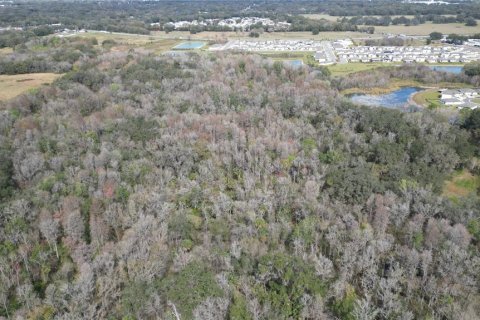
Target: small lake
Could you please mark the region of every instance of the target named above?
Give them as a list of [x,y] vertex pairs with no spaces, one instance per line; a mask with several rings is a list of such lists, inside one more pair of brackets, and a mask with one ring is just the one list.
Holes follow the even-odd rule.
[[409,106],[408,102],[410,97],[415,93],[422,90],[421,88],[413,87],[403,87],[387,94],[378,95],[362,94],[354,94],[350,96],[350,99],[356,104],[371,106],[379,106],[387,108],[396,109],[401,109],[403,110]]
[[301,60],[284,60],[284,64],[290,67],[295,68],[299,68],[303,66],[303,61]]
[[435,71],[451,73],[456,74],[460,74],[463,70],[463,66],[429,66],[429,68]]
[[185,42],[181,43],[172,49],[183,50],[199,49],[206,45],[206,43],[205,42],[195,41],[191,41],[189,42]]

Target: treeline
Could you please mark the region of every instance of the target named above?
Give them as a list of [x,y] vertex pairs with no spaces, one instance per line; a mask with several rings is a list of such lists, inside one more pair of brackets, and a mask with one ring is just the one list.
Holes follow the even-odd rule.
[[96,39],[64,38],[53,37],[55,38],[37,38],[28,41],[16,47],[15,51],[9,54],[2,55],[0,58],[0,74],[7,74],[11,75],[15,74],[36,73],[48,72],[63,73],[70,71],[75,63],[81,59],[96,56],[98,50],[94,47],[97,43]]
[[[131,2],[105,1],[62,2],[54,1],[23,1],[0,7],[0,27],[21,27],[28,31],[33,28],[40,32],[47,32],[51,28],[89,29],[142,34],[147,34],[152,30],[160,30],[167,22],[228,18],[236,16],[243,17],[267,17],[277,21],[290,20],[295,31],[354,31],[359,30],[369,32],[369,30],[359,26],[369,26],[398,24],[415,25],[430,21],[435,23],[458,22],[472,24],[476,23],[475,19],[480,19],[480,4],[473,2],[445,5],[406,4],[395,1],[337,1],[329,0],[320,2],[308,0],[292,2],[279,0],[271,2],[255,3],[232,1],[185,1],[135,1]],[[333,16],[348,17],[335,22],[327,21],[315,22],[304,18],[300,14],[325,12]],[[205,31],[223,31],[222,28],[194,26],[188,29],[194,33]],[[405,15],[415,15],[406,19]],[[398,15],[402,17],[390,17]]]
[[386,26],[393,25],[405,25],[407,26],[423,24],[427,22],[431,22],[435,24],[454,23],[465,23],[471,25],[476,25],[476,21],[472,16],[468,15],[445,16],[441,15],[428,14],[426,15],[415,15],[414,17],[410,18],[404,16],[396,17],[392,17],[388,15],[376,17],[377,16],[357,16],[350,18],[343,17],[340,21],[345,22],[356,25]]
[[355,24],[350,23],[349,21],[340,21],[334,22],[323,19],[319,20],[309,19],[302,16],[286,16],[286,21],[292,24],[290,31],[309,31],[315,34],[320,32],[343,31],[357,31],[370,33],[374,33],[374,28],[363,28],[359,27]]
[[416,16],[418,15],[429,16],[454,15],[452,16],[462,15],[469,16],[480,20],[480,4],[473,1],[462,1],[458,3],[451,3],[448,5],[433,5],[417,3],[405,3],[398,1],[383,0],[363,1],[352,0],[353,1],[328,1],[311,8],[317,12],[326,12],[333,16],[382,16],[407,15]]
[[[0,114],[0,182],[2,187],[0,217],[0,316],[13,318],[114,319],[365,319],[420,318],[476,319],[480,306],[478,302],[480,228],[478,210],[480,204],[477,189],[466,197],[447,198],[441,192],[445,181],[457,169],[478,174],[478,111],[465,116],[458,125],[433,112],[405,113],[398,111],[354,106],[338,92],[337,84],[319,69],[289,67],[256,55],[180,53],[172,57],[138,52],[111,52],[106,49],[79,59],[72,70],[53,84],[5,103]],[[396,77],[412,75],[408,66],[392,70]]]
[[381,39],[369,39],[365,40],[365,45],[368,46],[404,46],[408,44],[409,40],[399,37],[385,37]]
[[18,45],[23,44],[32,39],[43,36],[49,35],[54,33],[54,29],[50,27],[46,26],[39,27],[33,28],[27,31],[15,30],[7,30],[0,33],[0,48],[9,47],[13,48]]

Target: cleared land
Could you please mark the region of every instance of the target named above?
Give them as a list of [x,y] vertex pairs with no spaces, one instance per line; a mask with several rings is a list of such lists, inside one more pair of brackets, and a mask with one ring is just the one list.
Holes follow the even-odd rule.
[[322,32],[317,35],[314,35],[310,32],[265,32],[260,34],[259,38],[255,38],[249,37],[249,32],[211,32],[207,31],[192,35],[188,32],[184,31],[175,31],[168,34],[164,32],[154,32],[153,34],[161,37],[192,40],[206,40],[219,41],[243,39],[247,39],[252,41],[275,40],[275,39],[282,40],[333,40],[349,38],[358,39],[373,37],[365,33],[357,32]]
[[[82,37],[96,37],[100,44],[105,40],[113,40],[119,44],[124,45],[137,47],[141,46],[156,52],[161,52],[169,50],[174,46],[185,40],[200,40],[220,43],[232,40],[248,40],[253,41],[276,40],[334,40],[350,38],[361,44],[362,40],[382,38],[383,34],[399,34],[425,36],[430,34],[431,32],[436,31],[446,34],[454,33],[463,34],[469,34],[480,33],[480,26],[468,27],[463,24],[458,23],[446,24],[438,24],[427,23],[417,26],[376,26],[374,35],[358,32],[321,32],[317,35],[314,35],[310,32],[280,32],[262,33],[259,38],[250,38],[248,32],[219,32],[207,31],[195,34],[185,31],[175,31],[168,33],[161,31],[154,31],[149,35],[144,35],[120,33],[112,33],[95,31],[74,35]],[[336,17],[320,14],[306,16],[314,16],[318,19],[324,18],[328,20],[336,20]]]
[[[173,47],[185,41],[205,41],[211,44],[216,43],[224,43],[230,40],[243,40],[254,41],[277,40],[314,40],[318,41],[325,40],[334,40],[350,38],[357,42],[362,42],[359,40],[382,38],[378,35],[373,35],[357,32],[325,32],[313,36],[311,32],[280,32],[264,33],[258,38],[249,37],[249,32],[212,32],[208,31],[195,34],[191,34],[187,31],[175,31],[168,33],[161,31],[155,31],[148,35],[144,35],[120,33],[112,33],[96,31],[90,31],[85,33],[79,33],[71,36],[90,38],[97,38],[99,45],[106,40],[114,40],[117,44],[113,46],[112,50],[117,51],[127,51],[130,49],[143,48],[158,53],[172,50]],[[202,50],[208,48],[206,45]]]
[[303,17],[314,20],[322,20],[322,19],[330,21],[337,21],[337,19],[341,19],[342,17],[337,16],[333,16],[326,14],[302,14]]
[[[384,26],[375,26],[375,34],[390,33],[394,34],[417,35],[428,35],[434,31],[446,34],[455,33],[468,35],[478,33],[480,32],[480,21],[477,20],[478,25],[474,27],[469,27],[462,23],[433,24],[432,22],[429,22],[415,26],[396,25]],[[332,16],[325,14],[303,14],[304,17],[315,20],[319,20],[324,19],[330,21],[336,21],[343,17]],[[415,16],[404,16],[410,19]],[[391,18],[399,17],[401,16],[391,16]],[[370,16],[379,18],[381,16]]]
[[0,55],[5,54],[9,54],[13,52],[13,49],[9,47],[5,47],[7,48],[0,48]]
[[90,32],[77,34],[73,36],[88,38],[97,38],[99,45],[106,40],[112,40],[117,43],[112,48],[113,51],[128,51],[129,49],[142,48],[154,51],[155,53],[159,53],[171,50],[175,46],[182,42],[175,39],[168,39],[153,35],[140,35],[136,34],[114,33],[110,33],[94,31],[88,31]]
[[332,65],[327,67],[333,76],[342,76],[353,73],[369,70],[374,69],[380,67],[394,66],[394,64],[388,63],[346,63],[344,64],[338,64]]
[[453,33],[465,35],[469,35],[477,33],[480,33],[480,25],[472,27],[468,27],[461,23],[439,24],[434,24],[430,22],[428,23],[422,24],[415,26],[394,25],[386,26],[375,26],[375,34],[384,33],[396,34],[415,35],[428,35],[432,32],[440,32],[444,34],[449,34]]
[[0,101],[5,101],[23,93],[27,91],[42,86],[40,85],[48,84],[52,83],[55,79],[61,76],[60,74],[48,73],[35,73],[33,74],[9,75],[0,75]]
[[[354,16],[333,16],[326,14],[303,14],[301,15],[305,17],[314,20],[319,20],[323,19],[331,21],[336,21],[337,19],[341,19],[344,17],[350,18]],[[414,15],[391,15],[390,17],[393,19],[399,17],[405,17],[409,19],[411,19],[415,17]],[[363,17],[371,17],[380,18],[383,16],[376,15],[372,15],[368,16],[364,15]],[[450,17],[455,15],[441,15],[445,17]]]
[[476,192],[480,186],[480,178],[471,174],[468,170],[461,170],[463,171],[456,172],[452,178],[446,182],[443,190],[443,194],[448,197],[464,197]]

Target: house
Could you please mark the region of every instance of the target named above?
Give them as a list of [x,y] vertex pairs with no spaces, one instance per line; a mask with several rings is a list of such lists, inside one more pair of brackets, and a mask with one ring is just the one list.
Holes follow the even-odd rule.
[[442,103],[449,106],[456,106],[460,108],[469,108],[474,109],[478,107],[479,105],[471,100],[479,96],[478,91],[468,88],[462,89],[446,89],[440,90]]
[[448,98],[444,99],[442,98],[441,100],[443,104],[447,105],[448,106],[459,106],[464,104],[464,102],[456,98]]

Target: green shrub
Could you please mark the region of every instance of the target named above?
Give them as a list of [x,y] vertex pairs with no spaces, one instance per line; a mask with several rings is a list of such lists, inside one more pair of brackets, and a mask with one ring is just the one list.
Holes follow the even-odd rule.
[[247,308],[247,303],[245,297],[241,294],[239,292],[235,291],[233,294],[232,302],[230,305],[228,313],[228,319],[231,320],[248,320],[252,319],[252,317]]
[[166,299],[174,304],[181,315],[181,319],[191,319],[194,308],[209,297],[223,297],[223,292],[216,282],[213,273],[208,270],[202,263],[196,262],[192,262],[179,272],[168,276],[159,282],[158,285],[159,289]]
[[355,305],[355,302],[357,298],[355,291],[353,288],[349,288],[345,294],[344,298],[340,300],[334,302],[332,306],[332,309],[334,312],[340,319],[345,320],[353,320],[355,319],[352,313],[354,309]]

